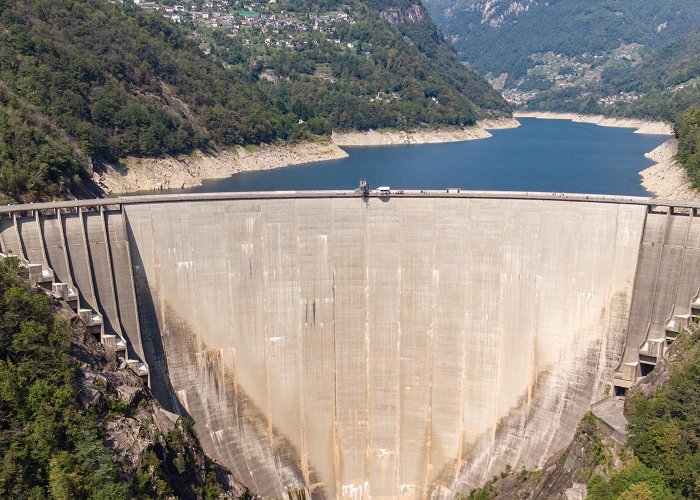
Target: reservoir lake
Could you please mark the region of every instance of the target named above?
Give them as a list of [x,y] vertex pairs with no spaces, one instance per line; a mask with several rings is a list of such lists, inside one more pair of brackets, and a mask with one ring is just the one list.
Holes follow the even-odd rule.
[[633,129],[613,128],[569,121],[522,118],[520,128],[491,131],[492,138],[457,143],[358,147],[346,147],[349,158],[312,163],[263,171],[241,173],[225,179],[206,181],[202,186],[186,189],[168,190],[168,192],[212,192],[341,189],[354,189],[360,178],[366,178],[370,187],[387,186],[397,189],[442,189],[454,187],[470,190],[525,191],[558,192],[644,196],[651,195],[642,187],[639,172],[654,163],[643,156],[667,140],[668,136],[635,134]]

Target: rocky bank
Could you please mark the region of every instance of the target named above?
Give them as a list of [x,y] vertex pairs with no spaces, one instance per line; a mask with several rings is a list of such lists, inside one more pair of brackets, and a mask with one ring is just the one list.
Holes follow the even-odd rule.
[[623,128],[636,128],[635,133],[657,135],[673,135],[673,130],[672,125],[664,122],[651,121],[627,118],[610,117],[599,115],[586,115],[571,113],[545,112],[538,112],[520,111],[513,114],[515,118],[529,118],[570,120],[575,122],[595,124],[601,126]]
[[693,188],[690,180],[684,168],[677,163],[674,158],[678,151],[678,143],[677,139],[671,139],[645,155],[648,158],[655,162],[654,165],[640,172],[643,186],[658,198],[669,199],[700,201],[700,191]]
[[122,165],[108,165],[96,170],[92,180],[108,194],[191,187],[201,185],[203,180],[225,178],[241,172],[264,170],[318,161],[343,158],[349,156],[341,148],[329,141],[292,144],[251,146],[218,151],[210,154],[198,151],[188,156],[157,158],[128,158]]
[[444,143],[482,139],[492,137],[488,130],[512,128],[517,128],[520,124],[516,119],[502,119],[498,120],[488,120],[479,122],[476,126],[461,128],[437,128],[433,129],[425,128],[405,131],[399,130],[339,131],[334,131],[332,135],[333,142],[339,146],[365,146]]

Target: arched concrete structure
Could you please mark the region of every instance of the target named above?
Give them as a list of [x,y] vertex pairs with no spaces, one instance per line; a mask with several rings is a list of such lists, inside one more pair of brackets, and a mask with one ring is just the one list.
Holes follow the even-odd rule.
[[164,405],[193,417],[204,448],[257,493],[280,496],[290,487],[305,488],[319,498],[447,498],[483,482],[507,465],[535,467],[568,443],[582,414],[616,385],[624,389],[643,369],[661,356],[667,335],[680,330],[692,311],[700,283],[700,224],[696,207],[643,199],[553,194],[407,192],[401,195],[362,198],[350,191],[141,197],[0,208],[0,247],[53,270],[58,279],[78,286],[83,300],[102,313],[106,330],[129,342],[129,353],[149,364],[152,388]]

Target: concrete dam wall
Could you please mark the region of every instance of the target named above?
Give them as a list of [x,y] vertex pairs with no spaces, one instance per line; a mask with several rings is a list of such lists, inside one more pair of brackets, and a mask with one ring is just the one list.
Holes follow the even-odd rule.
[[402,196],[361,198],[348,192],[132,197],[86,202],[0,208],[0,246],[79,291],[80,303],[100,313],[103,333],[126,345],[126,357],[147,365],[152,390],[167,408],[192,417],[205,450],[258,494],[284,496],[289,488],[304,488],[314,496],[329,498],[448,498],[482,483],[507,465],[535,467],[567,445],[579,420],[592,404],[616,388],[621,391],[657,362],[667,342],[700,308],[700,224],[696,207],[684,208],[643,199],[484,193],[439,194],[409,193]]

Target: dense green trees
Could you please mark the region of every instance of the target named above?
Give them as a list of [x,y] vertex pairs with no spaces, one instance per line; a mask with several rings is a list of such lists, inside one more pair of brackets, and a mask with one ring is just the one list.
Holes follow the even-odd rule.
[[[337,30],[343,44],[333,43],[317,32],[303,48],[267,47],[261,40],[248,45],[219,31],[209,34],[213,57],[204,55],[191,35],[156,12],[145,12],[127,1],[119,6],[104,0],[24,0],[20,1],[0,0],[0,192],[16,199],[58,195],[78,189],[91,162],[113,161],[129,155],[159,156],[215,147],[299,140],[309,134],[328,134],[332,127],[360,129],[428,125],[466,125],[491,112],[510,113],[507,104],[480,77],[460,63],[428,19],[409,25],[392,25],[381,19],[379,9],[400,2],[305,2],[280,1],[278,7],[291,10],[344,8],[352,10],[356,23],[339,23]],[[272,84],[258,77],[267,68],[283,79]],[[318,76],[319,68],[328,72],[325,78]]]
[[[0,498],[72,499],[95,498],[106,500],[137,498],[218,498],[223,488],[216,474],[214,465],[203,453],[189,422],[181,420],[170,429],[153,424],[155,407],[150,395],[144,389],[128,404],[121,400],[110,380],[127,380],[131,392],[135,390],[134,380],[115,373],[116,367],[109,366],[92,339],[85,340],[85,334],[57,315],[52,299],[40,291],[31,289],[22,277],[17,259],[0,260]],[[116,430],[110,431],[107,425],[115,422],[131,427],[134,433],[138,432],[138,449],[129,450],[135,460],[114,453],[106,443],[106,438],[113,440]]]
[[[178,29],[160,16],[129,7],[124,11],[101,0],[58,2],[35,0],[28,2],[6,2],[0,22],[0,76],[10,92],[45,114],[51,121],[76,141],[84,152],[92,157],[111,159],[127,155],[154,155],[179,152],[203,146],[208,139],[231,145],[261,141],[276,137],[273,120],[280,114],[266,104],[264,98],[244,76],[225,70],[204,57]],[[254,124],[236,119],[252,112],[261,118]],[[215,120],[220,114],[230,114],[233,118],[226,122]]]
[[74,384],[75,368],[68,360],[70,341],[70,327],[66,321],[54,317],[51,300],[43,294],[31,292],[18,276],[16,264],[7,259],[0,262],[0,456],[0,496],[7,498],[44,498],[51,496],[58,498],[127,498],[129,494],[128,484],[120,480],[118,467],[105,446],[94,414],[80,410],[77,406]]
[[700,189],[700,104],[690,108],[679,116],[676,122],[675,131],[679,141],[678,148],[677,160],[685,166],[688,172],[690,178],[696,188]]
[[679,357],[670,368],[670,378],[649,397],[637,392],[627,404],[629,443],[634,452],[636,458],[606,481],[597,476],[589,484],[590,498],[639,498],[643,492],[649,499],[686,498],[698,498],[700,492],[700,330],[691,335],[679,337]]
[[640,461],[660,474],[668,486],[687,498],[700,496],[700,413],[697,406],[700,401],[700,334],[696,333],[693,337],[683,339],[688,356],[672,373],[670,380],[664,385],[650,399],[637,394],[629,406],[629,423],[630,443]]
[[0,84],[0,193],[15,195],[23,192],[33,197],[47,192],[54,196],[58,196],[70,190],[76,191],[80,183],[80,178],[89,162],[87,158],[69,138],[34,108],[12,94]]
[[383,2],[354,1],[350,2],[328,1],[321,8],[316,2],[278,1],[279,9],[299,15],[322,12],[326,9],[342,8],[352,13],[354,23],[339,23],[335,35],[341,43],[335,43],[320,33],[311,33],[304,47],[268,47],[257,44],[243,45],[238,37],[228,37],[219,31],[211,34],[214,53],[242,72],[251,67],[256,75],[270,69],[281,81],[274,84],[264,83],[261,88],[278,109],[304,121],[314,118],[328,121],[330,127],[352,129],[413,127],[423,125],[469,125],[488,112],[509,113],[509,107],[484,79],[460,63],[427,16],[422,21],[392,25],[381,19],[379,10],[387,7],[406,8],[412,6],[410,2],[394,0]]
[[612,476],[611,480],[603,480],[599,475],[589,482],[588,499],[593,500],[608,500],[612,499],[629,500],[672,500],[682,498],[666,485],[663,477],[658,470],[646,466],[637,459],[633,459],[620,471]]

